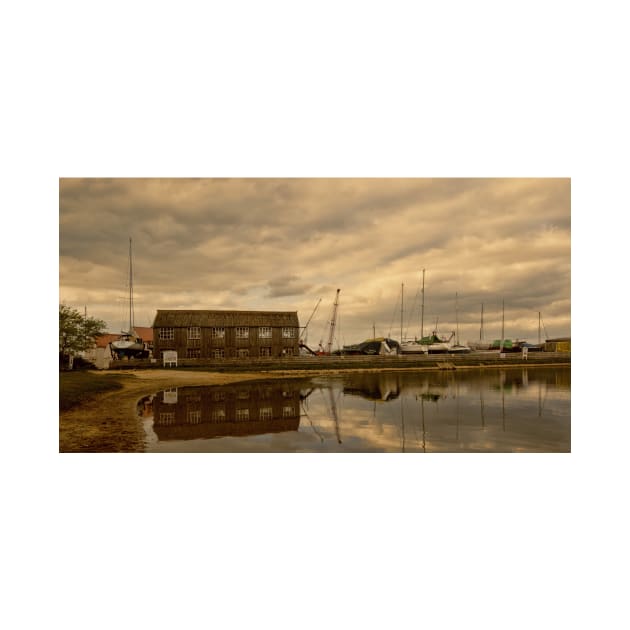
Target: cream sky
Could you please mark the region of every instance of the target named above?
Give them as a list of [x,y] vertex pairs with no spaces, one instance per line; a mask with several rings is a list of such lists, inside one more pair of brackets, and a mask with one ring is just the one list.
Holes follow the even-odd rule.
[[297,311],[302,326],[322,299],[308,329],[308,344],[315,345],[326,336],[336,290],[341,288],[335,346],[358,342],[375,334],[400,338],[402,317],[404,338],[419,335],[422,273],[425,268],[424,334],[436,326],[443,333],[458,329],[460,341],[479,340],[481,307],[483,303],[485,339],[500,337],[502,300],[505,305],[505,336],[538,340],[538,312],[542,313],[542,338],[570,335],[571,219],[569,179],[297,179],[60,179],[60,301],[107,322],[109,331],[120,331],[128,322],[128,239],[133,238],[135,324],[150,326],[157,309],[253,309]]

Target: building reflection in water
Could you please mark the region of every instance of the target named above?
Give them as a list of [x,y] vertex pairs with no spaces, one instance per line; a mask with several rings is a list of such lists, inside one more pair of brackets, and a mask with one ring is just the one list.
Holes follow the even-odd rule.
[[159,441],[201,439],[231,436],[245,436],[298,430],[300,422],[300,405],[303,382],[292,380],[221,386],[187,387],[163,391],[141,400],[138,404],[138,414],[145,419],[149,413],[153,417],[152,430]]

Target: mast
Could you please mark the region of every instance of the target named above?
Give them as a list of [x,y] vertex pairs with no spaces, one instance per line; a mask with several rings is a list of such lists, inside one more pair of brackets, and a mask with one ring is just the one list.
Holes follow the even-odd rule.
[[500,353],[504,352],[503,351],[504,343],[504,326],[505,322],[504,315],[504,300],[502,300],[502,323],[501,334],[500,349]]
[[422,272],[422,295],[421,316],[421,339],[424,335],[423,334],[424,310],[424,306],[425,284],[425,269],[423,269]]
[[481,313],[480,332],[480,344],[484,343],[483,342],[483,322],[484,306],[482,302],[481,307]]
[[455,299],[456,303],[455,307],[456,313],[456,344],[459,345],[459,333],[458,312],[458,294],[456,291]]
[[404,283],[402,283],[401,286],[401,318],[400,333],[400,337],[401,343],[403,340],[403,313],[404,291]]
[[542,313],[538,312],[538,345],[542,344],[541,343],[541,314]]
[[129,241],[129,331],[127,332],[131,333],[133,329],[134,325],[133,316],[133,280],[132,257],[132,240],[130,236]]

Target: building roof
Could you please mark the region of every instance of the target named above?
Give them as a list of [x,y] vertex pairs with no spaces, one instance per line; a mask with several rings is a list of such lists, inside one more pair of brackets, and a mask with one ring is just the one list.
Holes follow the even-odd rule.
[[299,327],[297,312],[267,311],[191,310],[158,310],[153,323],[153,328],[160,327],[187,327],[191,326],[208,327],[254,326],[276,326]]
[[105,333],[95,338],[95,343],[97,348],[103,348],[107,347],[107,345],[113,341],[117,340],[120,336],[120,334]]
[[147,343],[153,341],[153,328],[147,327],[134,326],[134,330],[137,335],[141,338],[143,342]]

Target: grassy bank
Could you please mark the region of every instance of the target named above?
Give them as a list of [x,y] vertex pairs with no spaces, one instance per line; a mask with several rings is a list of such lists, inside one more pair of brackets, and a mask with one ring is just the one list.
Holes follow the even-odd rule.
[[59,380],[59,403],[60,411],[59,434],[59,452],[72,452],[89,451],[93,452],[106,451],[112,452],[137,450],[140,443],[139,429],[130,417],[118,417],[107,409],[112,403],[107,401],[109,396],[116,396],[124,391],[126,385],[135,380],[134,376],[126,374],[114,374],[83,371],[79,372],[61,372]]
[[84,371],[76,372],[61,372],[59,376],[59,411],[65,411],[85,403],[102,393],[122,389],[124,380],[130,378],[124,375],[102,374]]

